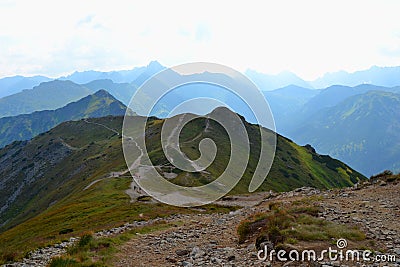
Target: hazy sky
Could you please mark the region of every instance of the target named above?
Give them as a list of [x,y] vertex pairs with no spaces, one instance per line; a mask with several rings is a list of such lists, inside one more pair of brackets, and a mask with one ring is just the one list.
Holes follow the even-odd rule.
[[261,72],[274,74],[284,70],[292,71],[304,79],[313,79],[327,72],[342,70],[352,71],[368,68],[373,65],[384,66],[400,65],[400,1],[355,1],[351,0],[315,1],[296,0],[292,1],[203,1],[150,1],[146,0],[134,1],[65,1],[30,1],[0,0],[0,77],[18,74],[41,74],[56,76],[79,70],[94,70],[129,69],[134,66],[147,65],[150,60],[157,60],[166,66],[195,61],[208,61],[224,64],[242,71],[251,68]]

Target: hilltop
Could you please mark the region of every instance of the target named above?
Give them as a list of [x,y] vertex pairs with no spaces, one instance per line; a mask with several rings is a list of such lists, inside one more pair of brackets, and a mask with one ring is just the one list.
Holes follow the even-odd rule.
[[[105,117],[65,122],[29,141],[15,142],[0,150],[1,174],[1,214],[2,233],[0,237],[2,254],[11,246],[21,253],[36,246],[45,244],[90,230],[98,230],[137,218],[143,213],[146,219],[158,216],[192,211],[188,209],[179,209],[152,201],[142,203],[146,198],[144,193],[136,190],[130,191],[132,179],[128,173],[121,148],[121,137],[122,117]],[[367,178],[343,163],[328,156],[319,155],[309,146],[302,147],[283,137],[278,135],[276,157],[270,173],[258,191],[286,191],[303,186],[311,186],[322,189],[351,186]],[[226,136],[217,124],[209,122],[208,131],[204,131],[207,119],[198,119],[184,128],[181,134],[182,150],[191,158],[199,152],[195,149],[201,137],[215,137],[221,153],[227,148]],[[178,172],[172,182],[191,186],[207,183],[223,171],[229,152],[224,157],[220,157],[206,170],[208,174]],[[230,194],[246,193],[257,156],[256,152],[259,142],[255,134],[259,126],[245,123],[251,139],[253,153],[250,162],[243,178]],[[154,140],[158,139],[163,120],[150,118],[146,132],[150,135],[148,151],[152,158],[157,164],[165,161],[164,157],[160,155],[161,149]],[[141,117],[132,117],[141,121]],[[64,229],[73,229],[64,233]]]

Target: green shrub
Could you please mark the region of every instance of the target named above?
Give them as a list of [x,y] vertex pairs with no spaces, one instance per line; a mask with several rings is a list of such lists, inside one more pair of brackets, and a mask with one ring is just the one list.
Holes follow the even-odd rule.
[[247,237],[250,233],[250,226],[251,222],[246,220],[247,221],[242,221],[239,225],[237,229],[237,231],[239,238],[239,243],[243,243],[246,239]]
[[89,245],[89,244],[93,239],[93,237],[91,233],[87,233],[83,235],[82,236],[79,241],[78,243],[78,247],[82,248],[88,245]]
[[67,229],[64,229],[60,231],[59,232],[60,235],[69,233],[73,232],[73,229],[69,228],[65,228]]
[[4,254],[0,255],[0,258],[1,262],[13,262],[17,259],[18,255],[16,252],[11,251],[9,252],[5,252]]
[[49,266],[50,267],[72,267],[79,266],[78,262],[73,259],[67,258],[65,258],[57,257],[52,260]]
[[320,208],[316,206],[312,206],[304,205],[305,206],[300,206],[290,209],[290,213],[303,214],[307,214],[311,216],[317,217],[321,210]]

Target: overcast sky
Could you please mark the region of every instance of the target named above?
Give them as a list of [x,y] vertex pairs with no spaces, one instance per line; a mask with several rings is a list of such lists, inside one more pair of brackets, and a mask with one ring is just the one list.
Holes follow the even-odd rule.
[[317,1],[223,1],[219,0],[209,1],[150,1],[146,0],[136,1],[54,1],[24,1],[0,0],[0,76],[44,74],[53,77],[73,72],[92,69],[101,70],[130,69],[135,66],[146,65],[153,59],[166,66],[195,61],[209,61],[227,65],[242,71],[250,68],[266,73],[274,74],[288,69],[306,80],[314,79],[325,73],[340,70],[353,71],[368,68],[373,65],[384,66],[400,65],[400,1],[355,1],[349,0]]

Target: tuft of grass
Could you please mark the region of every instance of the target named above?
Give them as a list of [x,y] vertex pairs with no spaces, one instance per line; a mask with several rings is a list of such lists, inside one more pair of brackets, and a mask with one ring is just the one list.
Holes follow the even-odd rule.
[[58,258],[54,258],[49,265],[49,267],[71,267],[80,266],[77,261],[74,260],[74,259],[62,257],[56,257]]
[[93,239],[93,235],[90,233],[87,233],[83,234],[78,243],[78,247],[82,247],[80,248],[87,246]]
[[255,238],[256,246],[260,248],[260,244],[266,241],[270,241],[276,246],[284,246],[286,244],[296,244],[303,241],[309,242],[318,241],[329,241],[334,239],[345,238],[351,241],[362,241],[366,238],[365,234],[356,227],[328,221],[317,217],[320,210],[313,202],[311,198],[303,198],[305,199],[295,201],[287,206],[280,203],[271,203],[269,212],[262,214],[257,214],[241,222],[237,230],[239,238],[239,242],[243,242],[251,238]]
[[306,214],[311,216],[315,216],[316,217],[321,212],[321,208],[316,206],[300,205],[302,206],[296,206],[290,209],[289,211],[290,213],[299,214]]
[[239,243],[243,243],[250,234],[251,234],[250,227],[252,224],[253,223],[249,220],[244,220],[246,221],[242,221],[238,226],[237,231],[239,238]]

